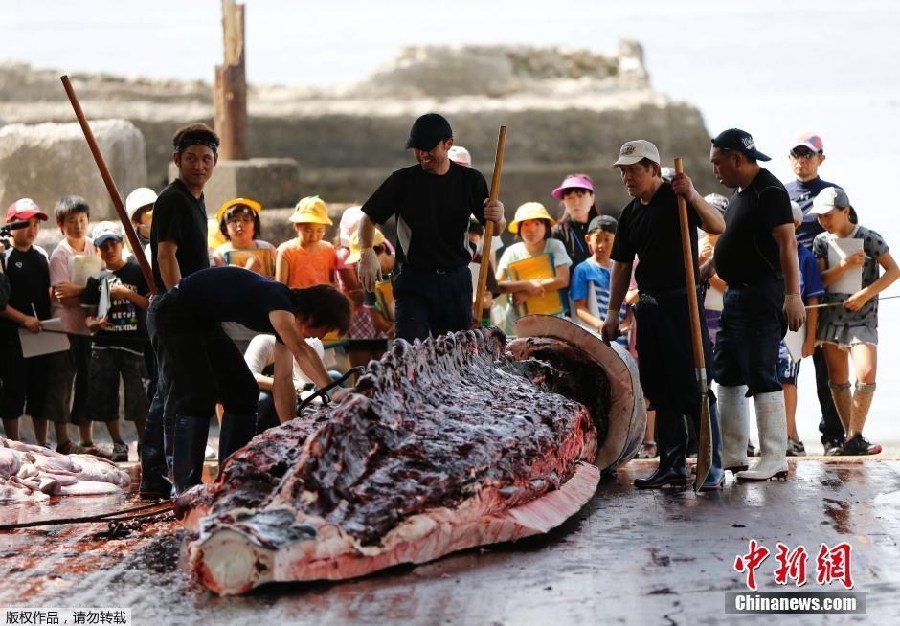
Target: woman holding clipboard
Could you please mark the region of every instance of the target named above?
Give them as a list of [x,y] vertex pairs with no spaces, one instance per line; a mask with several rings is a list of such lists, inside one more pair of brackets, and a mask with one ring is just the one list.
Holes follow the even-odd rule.
[[[870,443],[862,434],[876,385],[877,351],[878,294],[900,277],[900,270],[889,253],[888,245],[878,233],[851,222],[849,218],[851,207],[846,193],[838,188],[827,188],[816,196],[811,213],[816,214],[825,232],[817,236],[813,243],[813,250],[818,260],[826,292],[818,323],[817,339],[822,345],[829,373],[829,386],[845,432],[841,455],[850,456],[879,454],[883,447]],[[855,370],[856,386],[851,394],[849,379],[850,362]]]

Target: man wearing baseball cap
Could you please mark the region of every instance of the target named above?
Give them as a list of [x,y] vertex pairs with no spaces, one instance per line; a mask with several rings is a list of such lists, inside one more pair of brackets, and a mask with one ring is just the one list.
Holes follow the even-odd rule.
[[[727,283],[715,358],[724,452],[723,467],[731,469],[739,480],[764,480],[787,477],[786,447],[787,435],[784,397],[777,373],[778,348],[788,326],[796,331],[805,320],[805,310],[800,295],[799,265],[792,210],[788,193],[775,176],[757,163],[772,160],[757,148],[751,133],[731,127],[711,140],[710,161],[720,183],[735,190],[729,202],[725,219],[727,228],[715,244],[714,260],[716,272]],[[748,396],[753,397],[759,435],[761,455],[759,462],[748,472],[747,443],[750,431]]]
[[[602,336],[607,343],[619,337],[620,308],[628,290],[636,257],[640,259],[634,274],[641,296],[634,309],[638,327],[637,344],[641,382],[646,396],[656,411],[656,437],[660,461],[656,470],[650,477],[634,480],[637,488],[659,488],[689,484],[686,466],[687,438],[687,419],[691,419],[698,433],[701,407],[695,376],[691,329],[678,207],[678,195],[686,199],[694,275],[699,276],[697,228],[713,234],[722,233],[725,225],[722,215],[696,191],[690,178],[684,174],[676,175],[670,184],[661,177],[661,160],[657,146],[647,140],[634,140],[622,145],[613,167],[618,169],[625,189],[633,199],[622,211],[610,256],[613,261],[608,312],[602,327]],[[713,449],[711,469],[700,491],[717,489],[724,485],[714,396],[709,406]],[[711,348],[703,318],[696,320],[701,329],[707,362],[711,362]]]
[[472,282],[468,265],[472,255],[466,244],[470,213],[481,223],[490,220],[495,223],[495,230],[500,233],[506,224],[501,201],[489,201],[487,184],[480,171],[453,162],[447,155],[454,142],[452,128],[444,117],[436,113],[428,113],[418,118],[412,126],[406,145],[413,150],[417,165],[397,170],[376,190],[363,206],[359,229],[361,254],[358,271],[362,286],[371,293],[381,273],[378,259],[372,247],[375,227],[396,216],[396,263],[392,278],[395,301],[395,337],[411,341],[448,332],[469,329],[472,324]]
[[[811,251],[814,238],[824,231],[812,209],[815,198],[824,190],[832,187],[841,188],[837,184],[823,180],[819,175],[818,171],[825,159],[823,142],[820,136],[814,133],[805,133],[797,138],[789,152],[790,163],[796,179],[785,184],[790,199],[798,203],[803,214],[803,220],[797,232],[798,243]],[[821,435],[821,442],[826,456],[839,455],[844,439],[844,430],[830,392],[828,370],[821,345],[814,349],[812,360],[815,368],[817,391],[821,414],[819,428]],[[852,209],[850,214],[855,215]]]

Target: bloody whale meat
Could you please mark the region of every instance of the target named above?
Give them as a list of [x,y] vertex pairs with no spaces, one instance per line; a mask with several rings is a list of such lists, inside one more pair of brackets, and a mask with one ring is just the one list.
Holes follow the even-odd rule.
[[191,548],[192,567],[200,582],[218,593],[239,593],[271,580],[303,580],[348,578],[403,562],[422,562],[460,548],[513,539],[546,530],[568,518],[593,495],[600,471],[580,461],[592,461],[596,450],[596,426],[588,408],[550,389],[603,384],[602,377],[535,360],[520,364],[504,354],[505,337],[497,330],[450,334],[412,346],[400,341],[361,378],[350,398],[311,417],[298,418],[253,440],[230,459],[216,483],[189,491],[177,504],[178,515],[200,535]]

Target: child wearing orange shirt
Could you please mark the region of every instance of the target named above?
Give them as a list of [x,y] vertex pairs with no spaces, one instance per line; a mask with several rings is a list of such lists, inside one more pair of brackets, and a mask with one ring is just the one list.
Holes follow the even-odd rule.
[[327,226],[334,224],[328,217],[327,205],[318,195],[301,198],[290,218],[299,237],[283,242],[278,248],[276,258],[276,279],[291,288],[303,288],[318,284],[329,283],[336,284],[337,253],[333,245],[323,239]]

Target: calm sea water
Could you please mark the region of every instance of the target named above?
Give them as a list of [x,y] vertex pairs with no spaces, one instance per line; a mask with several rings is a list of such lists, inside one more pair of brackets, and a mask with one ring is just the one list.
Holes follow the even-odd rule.
[[[621,3],[576,1],[468,0],[427,4],[405,0],[377,3],[362,0],[346,0],[339,6],[323,2],[285,3],[272,0],[246,0],[248,78],[253,82],[317,85],[338,84],[363,78],[406,44],[522,44],[592,49],[598,52],[614,52],[621,36],[641,40],[653,86],[670,97],[699,105],[711,134],[733,125],[752,131],[761,150],[775,157],[769,168],[784,181],[791,178],[786,155],[795,136],[810,129],[823,135],[827,157],[821,175],[844,186],[865,225],[879,231],[900,250],[900,222],[896,218],[898,201],[891,184],[900,168],[900,88],[895,64],[900,55],[900,2],[867,0],[802,2],[789,0],[761,0],[751,3],[645,0],[624,8]],[[168,0],[137,4],[103,0],[81,3],[52,0],[30,3],[0,0],[0,59],[16,59],[68,72],[97,71],[133,76],[211,79],[212,67],[221,60],[220,0],[201,0],[190,3]],[[881,308],[881,369],[868,432],[875,438],[900,440],[900,426],[894,427],[893,407],[900,406],[900,369],[892,365],[900,354],[900,299],[884,302]],[[801,372],[799,421],[803,438],[810,442],[816,439],[811,364]],[[892,287],[885,295],[900,294],[900,287]]]

